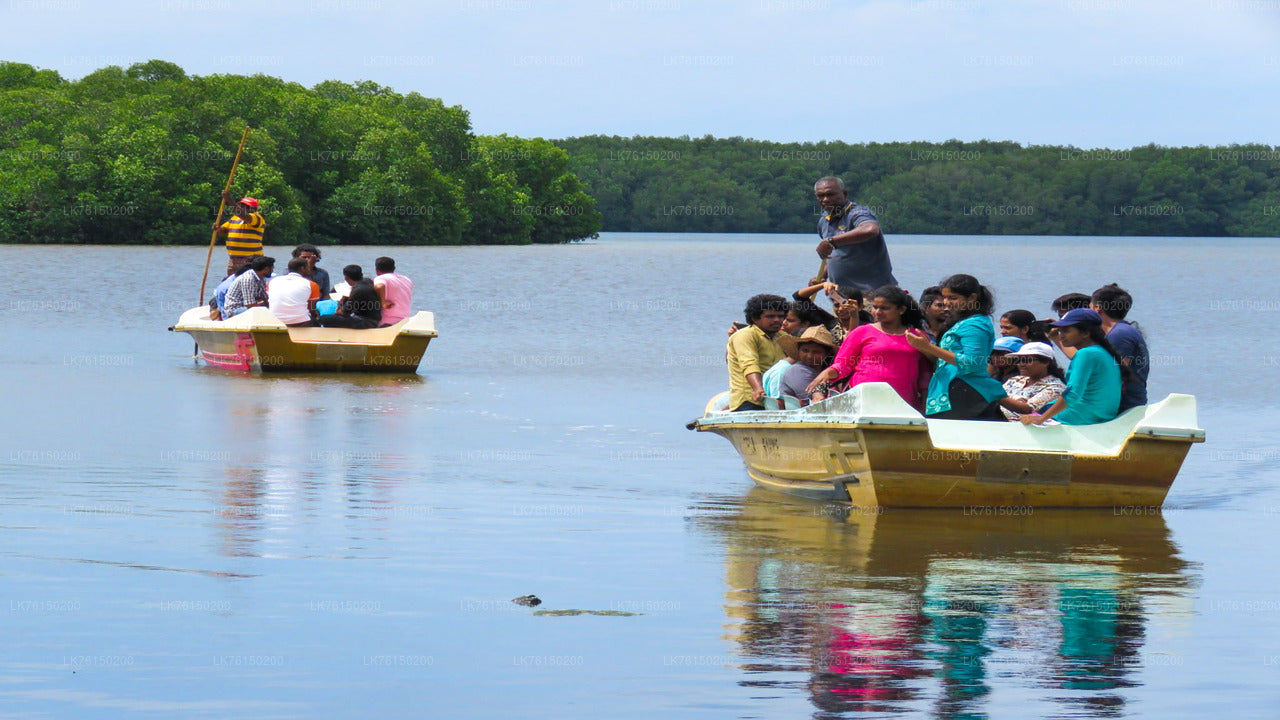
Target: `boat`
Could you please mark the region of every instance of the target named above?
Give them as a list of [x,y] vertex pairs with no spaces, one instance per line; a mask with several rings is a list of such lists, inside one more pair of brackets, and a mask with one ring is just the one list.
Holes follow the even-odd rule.
[[1195,397],[1173,393],[1160,402],[1130,409],[1110,422],[1081,426],[1027,426],[1017,423],[926,419],[886,383],[867,383],[815,404],[749,412],[727,412],[727,392],[714,397],[690,428],[723,436],[738,450],[752,479],[763,487],[809,498],[844,502],[859,507],[997,507],[1005,509],[1063,507],[1161,507],[1191,445],[1205,441],[1205,432],[1197,426]]
[[265,307],[254,307],[228,320],[211,320],[207,305],[186,310],[170,330],[189,333],[195,340],[201,357],[211,366],[237,371],[261,373],[280,372],[352,372],[415,373],[430,341],[437,336],[433,312],[421,311],[391,326],[373,329],[361,329],[306,327],[287,327]]

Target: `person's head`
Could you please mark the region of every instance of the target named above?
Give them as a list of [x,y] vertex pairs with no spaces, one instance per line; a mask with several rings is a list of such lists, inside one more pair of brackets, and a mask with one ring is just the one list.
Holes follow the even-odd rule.
[[954,274],[943,280],[939,285],[942,296],[942,301],[948,312],[950,326],[962,320],[973,315],[989,315],[994,305],[992,293],[973,276],[965,274]]
[[841,210],[848,202],[847,190],[842,180],[834,176],[826,176],[818,180],[814,186],[815,197],[820,207],[829,214]]
[[292,252],[292,258],[304,258],[311,262],[313,266],[321,260],[321,254],[317,247],[311,244],[300,244]]
[[1070,310],[1082,308],[1088,308],[1091,301],[1091,297],[1082,293],[1068,293],[1057,298],[1052,302],[1051,308],[1060,319]]
[[360,265],[353,264],[343,267],[343,273],[344,278],[349,284],[353,285],[363,279],[363,273]]
[[1002,380],[1016,369],[1013,362],[1009,359],[1009,355],[1022,347],[1024,341],[1015,337],[1000,337],[995,342],[989,358],[989,373]]
[[1018,350],[1008,355],[1007,359],[1016,365],[1019,374],[1030,378],[1034,381],[1047,375],[1052,375],[1061,379],[1063,375],[1062,371],[1058,366],[1051,346],[1043,342],[1031,342],[1025,344]]
[[790,302],[779,296],[768,294],[760,294],[752,297],[748,300],[744,309],[744,315],[747,323],[755,325],[768,334],[773,334],[780,330],[790,308]]
[[377,274],[394,273],[396,268],[395,261],[389,257],[382,256],[377,258],[375,261],[375,270]]
[[248,262],[247,266],[261,277],[265,277],[271,274],[274,270],[275,259],[267,256],[257,256]]
[[232,211],[234,214],[242,219],[247,219],[253,213],[257,212],[260,206],[259,201],[251,197],[245,197],[240,200],[233,206]]
[[1130,294],[1114,282],[1094,291],[1089,307],[1103,316],[1115,320],[1124,320],[1132,306],[1132,298]]
[[944,304],[940,302],[942,297],[941,290],[938,286],[930,286],[921,293],[919,304],[922,313],[926,322],[933,326],[937,326],[945,322],[947,312]]
[[288,263],[287,268],[289,273],[296,273],[305,276],[310,276],[310,261],[300,257],[294,257]]
[[1037,319],[1031,311],[1023,309],[1016,309],[1005,313],[1000,317],[999,328],[1001,336],[1008,337],[1017,337],[1025,342],[1030,339],[1028,335],[1032,325]]
[[899,287],[891,285],[887,285],[876,289],[869,294],[871,299],[870,306],[872,318],[883,326],[900,326],[919,328],[923,320],[923,315],[911,296]]
[[812,323],[802,316],[802,312],[797,309],[798,303],[792,303],[786,315],[781,330],[791,335],[798,336],[814,323]]
[[839,286],[836,291],[831,297],[833,304],[833,312],[842,324],[861,324],[860,314],[862,310],[862,292],[858,288],[850,286]]
[[837,348],[834,339],[829,331],[823,325],[813,325],[807,329],[798,337],[784,336],[779,339],[779,343],[788,356],[805,365],[815,368],[822,368],[826,366],[828,360],[835,352]]
[[1101,330],[1102,318],[1096,311],[1086,308],[1076,308],[1065,313],[1058,321],[1051,323],[1055,330],[1056,337],[1062,345],[1070,347],[1081,347],[1090,345],[1095,343],[1098,335],[1105,339],[1105,333]]

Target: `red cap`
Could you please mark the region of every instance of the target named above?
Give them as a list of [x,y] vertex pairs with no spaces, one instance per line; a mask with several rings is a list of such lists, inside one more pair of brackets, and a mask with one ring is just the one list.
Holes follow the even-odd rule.
[[240,200],[239,204],[245,205],[247,207],[255,210],[259,208],[259,201],[251,197],[245,197]]

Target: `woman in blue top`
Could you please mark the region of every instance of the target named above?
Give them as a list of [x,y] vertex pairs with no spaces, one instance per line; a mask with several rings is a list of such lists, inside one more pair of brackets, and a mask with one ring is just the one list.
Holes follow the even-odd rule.
[[994,304],[992,294],[971,275],[955,274],[940,282],[941,300],[949,315],[938,345],[933,345],[924,334],[911,328],[907,332],[907,343],[935,361],[935,371],[929,385],[925,406],[925,415],[935,419],[950,419],[1004,421],[997,401],[1007,396],[1002,385],[987,373],[987,365],[995,340],[995,327],[990,317]]
[[1056,328],[1056,338],[1062,346],[1076,349],[1066,373],[1066,388],[1062,396],[1042,414],[1025,414],[1019,418],[1022,423],[1039,425],[1050,419],[1069,425],[1081,425],[1105,422],[1116,418],[1120,404],[1123,379],[1126,372],[1116,352],[1106,339],[1101,316],[1091,309],[1078,308],[1069,311],[1058,321],[1050,324]]

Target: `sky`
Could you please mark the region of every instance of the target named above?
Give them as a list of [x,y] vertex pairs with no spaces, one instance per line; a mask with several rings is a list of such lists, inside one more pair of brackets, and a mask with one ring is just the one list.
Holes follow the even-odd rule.
[[403,93],[417,92],[469,110],[475,132],[556,139],[583,135],[738,136],[777,141],[889,142],[992,139],[1087,148],[1125,148],[1152,143],[1174,146],[1280,142],[1280,0],[737,0],[565,0],[0,0],[0,26],[6,27],[0,58],[52,69],[73,80],[104,66],[162,59],[179,64],[191,75],[265,73],[309,86],[324,80],[371,80]]

